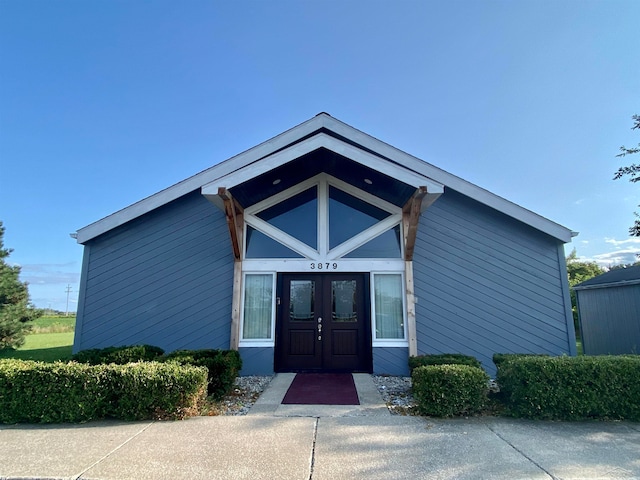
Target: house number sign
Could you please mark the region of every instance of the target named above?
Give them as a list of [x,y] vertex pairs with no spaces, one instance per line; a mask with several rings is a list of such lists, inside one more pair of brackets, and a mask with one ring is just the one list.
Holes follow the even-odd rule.
[[314,262],[310,263],[310,269],[313,270],[334,270],[338,269],[338,263],[336,262]]

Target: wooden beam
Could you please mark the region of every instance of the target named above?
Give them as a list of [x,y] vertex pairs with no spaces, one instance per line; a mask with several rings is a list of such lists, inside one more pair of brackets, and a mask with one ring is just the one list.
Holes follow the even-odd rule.
[[241,260],[242,256],[242,243],[243,221],[243,209],[226,188],[220,187],[218,190],[218,194],[223,201],[225,214],[231,240],[233,252],[235,260]]
[[230,344],[230,349],[234,350],[238,350],[239,345],[240,333],[241,302],[242,294],[242,262],[239,260],[235,260],[234,265],[234,275],[232,299],[232,314],[231,321]]
[[403,218],[405,249],[405,261],[412,261],[417,233],[419,219],[421,211],[422,202],[427,193],[427,188],[423,186],[418,188],[412,196],[406,203],[403,208]]
[[413,261],[405,261],[405,274],[406,290],[407,312],[407,320],[409,347],[409,356],[417,356],[417,337],[416,314],[415,307],[417,300],[415,296],[413,270]]

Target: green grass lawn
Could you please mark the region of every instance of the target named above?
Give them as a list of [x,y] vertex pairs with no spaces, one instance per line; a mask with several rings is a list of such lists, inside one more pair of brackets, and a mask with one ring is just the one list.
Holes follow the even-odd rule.
[[33,325],[32,333],[36,334],[45,333],[52,333],[73,332],[75,327],[75,316],[44,316],[34,320]]
[[71,359],[74,333],[72,332],[50,333],[41,333],[28,335],[24,345],[16,350],[4,350],[0,351],[0,359],[5,358],[13,358],[25,360],[34,360],[46,362],[53,362],[58,360],[65,361]]

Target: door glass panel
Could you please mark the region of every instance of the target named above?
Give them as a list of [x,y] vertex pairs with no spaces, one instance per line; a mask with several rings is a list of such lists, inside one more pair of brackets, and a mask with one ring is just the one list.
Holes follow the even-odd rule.
[[374,281],[375,326],[377,339],[404,339],[404,326],[402,286],[402,276],[398,274],[374,274]]
[[297,253],[252,227],[247,225],[246,254],[246,258],[302,258],[303,256]]
[[329,191],[329,244],[330,250],[368,228],[391,215],[392,214],[344,192],[334,187],[330,186]]
[[376,237],[353,251],[345,255],[345,258],[401,258],[400,231],[400,226],[398,225]]
[[356,299],[356,281],[354,280],[331,281],[332,289],[332,320],[335,322],[357,322]]
[[246,274],[245,279],[244,310],[243,317],[243,339],[271,339],[273,294],[273,278],[271,274]]
[[266,209],[256,214],[260,218],[286,233],[317,250],[317,188],[313,187],[280,203]]
[[314,312],[315,282],[308,280],[292,280],[290,283],[290,307],[289,316],[291,321],[314,321]]

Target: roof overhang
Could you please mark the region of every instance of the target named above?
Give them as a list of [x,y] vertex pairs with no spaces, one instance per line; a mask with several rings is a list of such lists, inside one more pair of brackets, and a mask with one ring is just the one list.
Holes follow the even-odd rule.
[[[349,144],[342,140],[324,133],[318,133],[295,144],[208,183],[201,188],[202,194],[222,209],[224,204],[218,193],[222,189],[231,190],[245,183],[279,169],[300,158],[322,149],[335,153],[354,162],[361,167],[363,172],[372,170],[397,182],[413,187],[413,189],[426,188],[427,198],[423,205],[428,205],[432,203],[444,192],[444,185],[416,172],[405,168],[392,162]],[[406,196],[395,201],[401,206],[407,201]],[[365,172],[360,176],[367,176]],[[251,205],[242,205],[246,207]]]
[[490,192],[385,143],[338,120],[325,113],[321,113],[301,124],[265,142],[83,228],[77,231],[77,242],[83,244],[98,236],[187,194],[198,190],[222,207],[222,200],[217,198],[219,187],[230,189],[283,166],[290,165],[295,159],[318,150],[325,149],[343,157],[365,169],[374,170],[398,182],[415,188],[424,187],[432,198],[425,198],[421,205],[423,209],[447,188],[452,189],[530,226],[565,243],[571,242],[572,231]]

